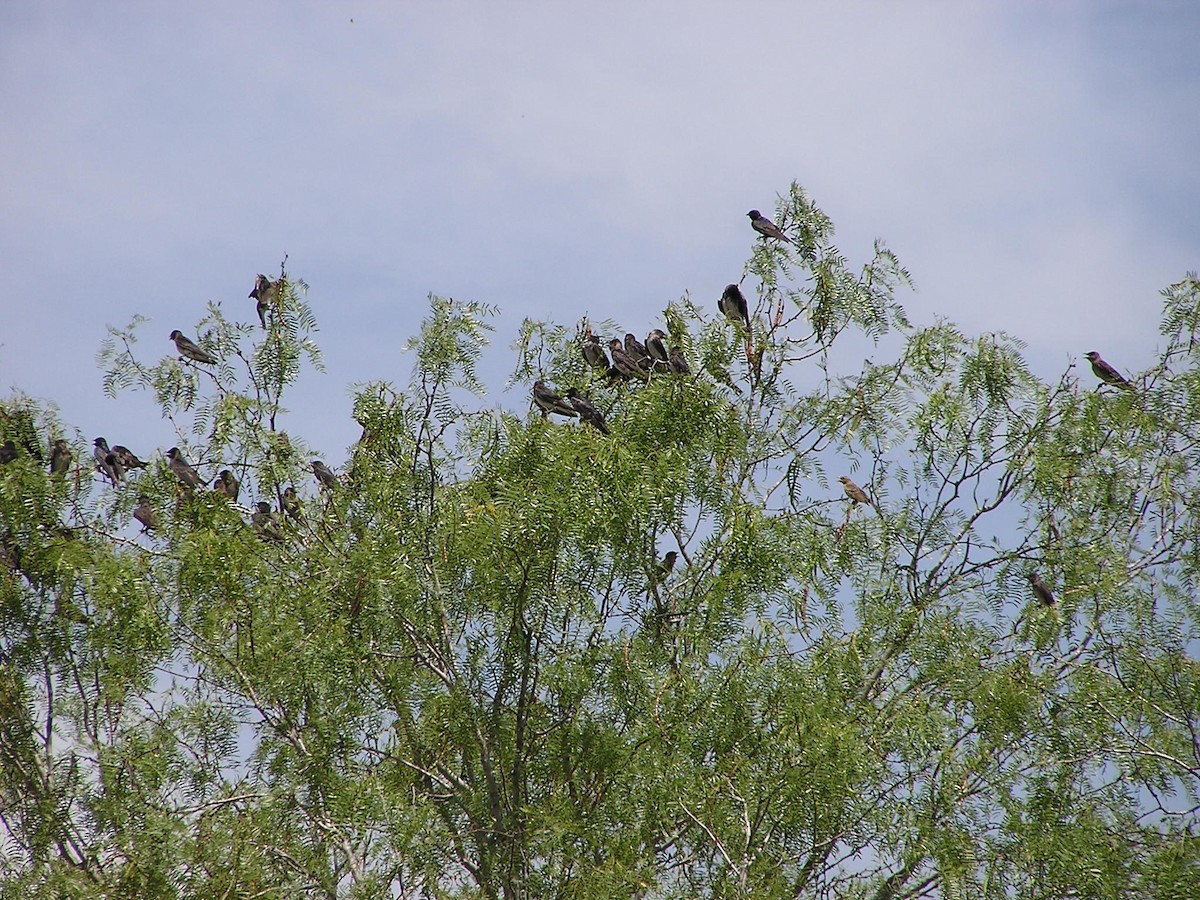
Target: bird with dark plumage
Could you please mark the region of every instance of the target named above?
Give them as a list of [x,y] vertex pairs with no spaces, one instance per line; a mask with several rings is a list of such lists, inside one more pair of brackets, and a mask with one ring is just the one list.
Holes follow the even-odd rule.
[[1084,355],[1089,361],[1094,374],[1103,382],[1130,391],[1135,391],[1134,386],[1125,378],[1121,375],[1117,369],[1102,359],[1097,351],[1090,351]]
[[775,238],[794,244],[795,242],[790,238],[776,225],[768,218],[762,215],[758,209],[752,209],[747,214],[751,221],[752,227],[762,238]]
[[656,585],[665,582],[673,570],[678,556],[678,552],[673,550],[665,553],[662,559],[656,562],[654,573],[654,582]]
[[124,472],[109,447],[105,438],[97,437],[94,441],[93,456],[96,462],[98,470],[115,486],[122,480]]
[[207,484],[187,462],[177,447],[172,447],[167,452],[169,468],[178,480],[185,488],[192,489]]
[[240,490],[240,483],[229,469],[221,471],[213,483],[213,491],[219,493],[236,503]]
[[666,343],[667,335],[660,329],[655,328],[649,333],[645,344],[645,348],[651,358],[653,367],[664,368],[668,367],[669,356]]
[[257,533],[262,539],[274,542],[279,542],[283,540],[283,534],[269,503],[265,501],[257,501],[255,511],[251,516],[251,523]]
[[6,464],[17,459],[18,453],[15,442],[10,439],[6,439],[0,447],[0,464]]
[[147,467],[147,463],[139,459],[126,447],[122,445],[114,445],[111,451],[124,470],[133,470]]
[[142,534],[157,528],[158,522],[157,515],[153,509],[147,496],[145,495],[139,495],[138,500],[138,504],[133,511],[133,516],[142,526]]
[[581,395],[573,386],[565,394],[572,407],[583,421],[605,434],[610,434],[609,429],[603,416],[592,404],[589,400]]
[[303,515],[298,494],[294,486],[289,486],[283,492],[281,500],[281,509],[284,513],[295,521],[299,523],[303,522]]
[[584,359],[587,364],[594,368],[607,371],[609,367],[609,362],[604,350],[601,346],[598,339],[589,326],[586,331],[582,350]]
[[749,314],[748,303],[737,284],[727,284],[718,302],[719,309],[731,323],[749,327]]
[[312,470],[314,475],[322,487],[326,489],[333,490],[339,485],[337,478],[329,467],[320,460],[313,460],[311,464]]
[[51,454],[50,467],[50,474],[54,476],[66,475],[69,470],[71,463],[71,454],[66,439],[57,439],[54,442]]
[[579,414],[565,399],[547,387],[540,379],[533,383],[532,394],[535,404],[545,417],[552,413],[556,413],[568,417],[575,417]]
[[873,503],[865,491],[853,481],[846,476],[842,476],[838,479],[841,483],[846,496],[851,500],[853,505],[861,503],[874,507]]
[[646,347],[631,333],[626,333],[624,340],[624,349],[628,356],[634,360],[640,369],[644,371],[649,371],[652,363],[652,358]]
[[1032,589],[1039,602],[1046,606],[1051,606],[1055,604],[1056,599],[1052,591],[1049,587],[1041,578],[1037,571],[1030,571],[1028,576]]
[[684,375],[691,375],[692,371],[681,350],[678,346],[672,346],[669,352],[669,364],[672,371],[677,374]]
[[169,338],[174,341],[180,355],[195,362],[210,364],[216,364],[218,360],[176,329],[170,333]]
[[266,313],[278,296],[278,283],[272,281],[265,275],[260,273],[256,277],[254,286],[248,297],[257,300],[256,308],[262,327],[267,329]]
[[620,339],[613,337],[608,345],[614,368],[618,374],[626,378],[633,378],[644,379],[648,378],[648,374],[624,348]]

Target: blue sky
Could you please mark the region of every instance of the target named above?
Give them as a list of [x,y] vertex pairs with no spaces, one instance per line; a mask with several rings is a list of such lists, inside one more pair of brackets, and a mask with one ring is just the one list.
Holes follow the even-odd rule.
[[286,251],[289,270],[309,282],[328,373],[305,376],[292,400],[292,424],[336,464],[359,432],[350,417],[350,384],[376,378],[405,381],[412,363],[397,350],[419,324],[429,292],[501,306],[490,369],[494,402],[523,406],[526,398],[501,394],[512,340],[522,317],[612,318],[642,333],[685,291],[712,309],[723,285],[738,278],[753,241],[745,210],[770,210],[794,178],[835,219],[841,251],[861,263],[881,237],[911,270],[918,290],[901,298],[917,324],[946,316],[969,331],[1006,330],[1026,339],[1035,368],[1049,379],[1093,348],[1128,372],[1149,364],[1156,346],[1160,289],[1200,265],[1200,72],[1194,64],[1200,7],[1189,3],[274,3],[37,3],[0,4],[0,299],[7,314],[0,338],[0,386],[57,402],[67,424],[146,454],[175,442],[145,394],[105,399],[94,357],[109,324],[125,325],[136,312],[150,317],[140,347],[166,355],[173,327],[191,334],[209,299],[252,321],[254,273],[274,271]]

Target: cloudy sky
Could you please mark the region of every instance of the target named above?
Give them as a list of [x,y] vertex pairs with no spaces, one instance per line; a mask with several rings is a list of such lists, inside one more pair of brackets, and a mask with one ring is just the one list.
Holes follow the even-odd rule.
[[[1131,372],[1148,363],[1158,341],[1159,290],[1200,265],[1200,4],[1181,2],[463,3],[63,3],[11,0],[0,5],[0,299],[0,387],[57,402],[67,424],[147,452],[174,442],[145,395],[105,399],[94,357],[109,325],[148,315],[141,348],[165,355],[171,328],[191,333],[210,299],[250,321],[254,273],[277,271],[280,259],[310,284],[328,374],[306,377],[292,402],[294,425],[335,462],[359,432],[349,416],[351,383],[378,378],[405,380],[412,363],[395,352],[423,316],[428,292],[499,305],[496,346],[504,354],[522,317],[611,317],[643,332],[685,290],[704,304],[739,275],[754,238],[744,215],[750,206],[768,210],[795,179],[836,222],[838,246],[857,264],[882,237],[912,272],[918,289],[902,299],[917,324],[948,316],[970,332],[1005,329],[1027,340],[1034,365],[1047,379],[1092,348]],[[494,365],[497,393],[508,369]]]

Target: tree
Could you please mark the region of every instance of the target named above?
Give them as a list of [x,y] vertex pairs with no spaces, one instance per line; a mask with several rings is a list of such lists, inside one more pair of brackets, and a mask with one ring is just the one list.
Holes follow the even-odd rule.
[[[1200,283],[1193,274],[1165,291],[1164,352],[1127,393],[1070,370],[1048,384],[1031,374],[1015,337],[909,325],[894,295],[908,275],[884,247],[857,273],[833,245],[831,222],[795,185],[772,217],[796,243],[759,242],[742,283],[753,299],[749,330],[684,297],[664,310],[670,336],[697,373],[621,380],[583,361],[581,328],[526,321],[519,330],[513,383],[579,387],[605,415],[612,433],[483,404],[477,361],[497,311],[436,297],[411,350],[411,382],[362,385],[352,407],[363,432],[331,489],[317,487],[304,438],[283,432],[284,395],[305,361],[320,365],[302,282],[282,274],[264,332],[211,309],[194,333],[219,364],[139,359],[138,322],[112,335],[102,355],[110,390],[150,389],[204,480],[229,467],[243,484],[243,507],[214,490],[184,490],[163,460],[114,489],[101,483],[80,440],[66,478],[35,458],[64,427],[29,397],[9,397],[0,427],[17,452],[0,470],[0,635],[0,794],[6,897],[1029,897],[1191,897],[1200,878],[1200,687],[1197,618]],[[129,518],[139,494],[150,498],[160,524],[143,536]],[[851,503],[837,477],[853,476],[875,505]],[[1046,606],[1029,589],[1034,568],[1058,598]],[[269,502],[270,518],[247,523],[255,501]],[[865,349],[885,361],[844,367]]]

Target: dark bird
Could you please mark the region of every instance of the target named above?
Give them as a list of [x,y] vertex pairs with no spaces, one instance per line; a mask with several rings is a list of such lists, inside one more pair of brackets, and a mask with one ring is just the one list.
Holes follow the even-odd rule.
[[656,585],[665,582],[673,570],[678,556],[677,551],[672,550],[665,553],[662,559],[656,562],[654,573],[654,582]]
[[123,469],[120,468],[119,463],[107,444],[106,439],[98,436],[94,441],[93,456],[97,464],[97,469],[115,485],[123,479]]
[[601,346],[598,339],[592,332],[589,326],[586,333],[582,351],[585,361],[591,367],[607,371],[609,367],[609,362],[604,350]]
[[186,488],[191,489],[207,484],[186,461],[177,447],[171,447],[167,453],[170,469],[180,483]]
[[151,505],[148,497],[141,494],[138,498],[138,504],[133,511],[133,516],[142,526],[142,534],[157,528],[158,523],[157,515]]
[[775,238],[794,244],[795,242],[784,233],[778,226],[756,209],[752,209],[747,214],[751,221],[752,227],[756,232],[764,238]]
[[628,378],[647,379],[647,374],[638,363],[624,348],[620,339],[614,337],[609,344],[610,353],[613,363],[613,367],[619,375]]
[[569,417],[574,417],[578,415],[575,409],[562,397],[547,387],[540,379],[533,383],[532,394],[535,405],[541,410],[544,417],[551,413],[555,413]]
[[122,445],[116,445],[110,450],[124,470],[133,470],[147,467],[147,463],[139,459],[127,448]]
[[672,371],[678,374],[685,375],[691,375],[692,371],[688,363],[684,357],[679,347],[675,346],[670,348],[669,355],[669,364]]
[[255,511],[251,516],[251,523],[255,530],[262,539],[274,542],[279,542],[283,540],[283,535],[278,522],[267,501],[257,501]]
[[1102,382],[1131,391],[1135,390],[1134,386],[1112,366],[1100,357],[1097,351],[1090,351],[1084,355],[1090,361],[1093,372]]
[[178,330],[174,330],[169,334],[170,339],[174,341],[178,351],[182,356],[199,363],[216,364],[217,359],[205,351],[194,342],[185,336]]
[[0,447],[0,464],[6,464],[13,461],[17,458],[18,453],[16,445],[13,440],[7,438]]
[[642,370],[649,371],[652,363],[652,358],[646,347],[631,333],[626,333],[624,340],[624,349],[629,356],[633,359]]
[[298,494],[294,486],[289,486],[283,492],[281,502],[281,510],[288,516],[298,523],[303,522],[303,515]]
[[254,286],[248,297],[257,300],[257,313],[263,328],[267,329],[266,312],[275,301],[278,295],[278,284],[272,281],[266,276],[260,273],[256,277]]
[[69,471],[71,463],[71,455],[66,439],[57,439],[54,442],[51,454],[50,467],[50,474],[55,476],[64,475]]
[[229,469],[221,471],[213,483],[213,491],[225,496],[233,502],[237,501],[240,490],[240,483]]
[[1039,573],[1035,571],[1030,571],[1028,576],[1032,589],[1039,602],[1046,606],[1054,605],[1056,599],[1053,593],[1049,587],[1040,577]]
[[0,422],[3,432],[15,439],[14,449],[23,448],[29,456],[35,459],[40,463],[45,463],[45,458],[32,414],[27,408],[16,408],[11,410],[6,409],[0,410]]
[[851,500],[853,504],[863,503],[873,507],[873,503],[865,491],[853,481],[845,476],[841,476],[838,480],[840,481],[847,497]]
[[718,302],[719,309],[732,323],[749,327],[749,314],[748,303],[737,284],[729,284],[725,288]]
[[589,400],[584,397],[574,388],[569,388],[566,395],[571,405],[583,421],[592,426],[604,434],[610,434],[609,429],[602,414],[595,408]]
[[319,460],[313,460],[311,464],[312,470],[314,475],[322,487],[331,490],[335,489],[338,485],[338,481],[336,477],[326,464]]
[[645,346],[654,366],[664,368],[668,367],[669,356],[666,343],[667,334],[660,329],[654,329],[647,336]]

